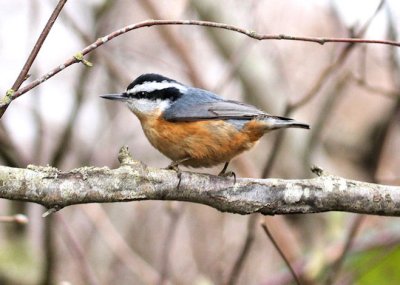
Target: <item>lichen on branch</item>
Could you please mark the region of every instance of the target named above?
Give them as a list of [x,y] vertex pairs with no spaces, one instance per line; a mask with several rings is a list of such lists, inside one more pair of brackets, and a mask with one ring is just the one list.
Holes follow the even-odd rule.
[[303,213],[313,213],[331,211],[340,211],[391,216],[400,216],[400,187],[375,184],[346,179],[327,174],[311,179],[286,180],[273,178],[267,179],[258,179],[238,178],[235,184],[232,178],[189,172],[182,172],[180,185],[178,189],[179,179],[175,171],[149,167],[140,162],[132,159],[123,148],[120,153],[121,166],[115,169],[110,169],[106,167],[83,167],[64,172],[52,167],[29,166],[25,168],[15,168],[0,166],[0,198],[38,203],[49,209],[58,210],[70,205],[88,203],[104,203],[146,200],[167,200],[184,201],[204,204],[212,207],[220,211],[241,214],[261,213],[265,215]]

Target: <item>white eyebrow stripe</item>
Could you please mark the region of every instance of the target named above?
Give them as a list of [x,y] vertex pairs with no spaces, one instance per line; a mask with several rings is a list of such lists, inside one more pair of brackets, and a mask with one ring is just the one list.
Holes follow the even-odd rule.
[[179,91],[183,91],[187,90],[187,87],[175,82],[161,81],[163,82],[145,82],[139,85],[137,85],[130,89],[126,91],[126,93],[131,94],[135,94],[139,92],[152,92],[156,90],[159,90],[169,88],[175,88],[179,90]]

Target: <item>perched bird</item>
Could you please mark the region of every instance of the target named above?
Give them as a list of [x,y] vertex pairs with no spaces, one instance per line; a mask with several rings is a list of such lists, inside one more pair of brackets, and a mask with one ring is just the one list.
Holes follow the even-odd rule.
[[178,165],[193,167],[209,167],[220,164],[226,163],[219,175],[224,175],[230,160],[244,151],[249,149],[267,132],[282,128],[300,128],[309,129],[309,125],[288,118],[270,115],[258,109],[254,106],[231,100],[226,100],[211,92],[201,89],[188,86],[158,74],[142,74],[130,83],[125,91],[119,94],[102,95],[102,98],[126,102],[127,106],[140,120],[144,133],[152,145],[172,161],[168,168],[177,169]]

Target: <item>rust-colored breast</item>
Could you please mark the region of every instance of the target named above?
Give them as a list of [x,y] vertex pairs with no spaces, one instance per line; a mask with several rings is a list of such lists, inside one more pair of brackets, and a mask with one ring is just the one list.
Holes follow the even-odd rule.
[[168,122],[157,116],[150,116],[152,117],[140,118],[144,132],[152,145],[162,153],[174,161],[190,158],[181,164],[193,167],[208,167],[229,161],[235,156],[252,147],[255,143],[264,133],[262,126],[256,121],[251,121],[245,124],[241,132],[231,124],[223,120],[209,120],[190,122]]

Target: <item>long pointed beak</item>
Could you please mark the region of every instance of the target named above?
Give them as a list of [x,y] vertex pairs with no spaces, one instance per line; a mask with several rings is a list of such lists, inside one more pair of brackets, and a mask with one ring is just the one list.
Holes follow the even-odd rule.
[[123,94],[111,94],[101,95],[100,97],[105,99],[114,100],[122,101],[126,101],[128,98],[125,93],[121,93]]

